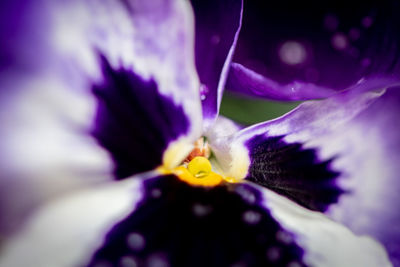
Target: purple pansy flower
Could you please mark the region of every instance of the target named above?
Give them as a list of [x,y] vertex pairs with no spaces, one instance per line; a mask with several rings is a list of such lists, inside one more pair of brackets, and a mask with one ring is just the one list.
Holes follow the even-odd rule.
[[[279,13],[270,5],[270,15],[260,17],[269,23],[260,22],[249,0],[244,9],[242,0],[152,0],[22,1],[1,4],[1,34],[0,176],[0,229],[1,237],[0,266],[390,266],[399,264],[400,214],[395,206],[400,199],[398,177],[399,170],[400,132],[397,115],[400,110],[397,32],[384,33],[386,49],[373,53],[376,47],[355,40],[375,35],[367,29],[382,30],[381,10],[360,18],[362,30],[353,25],[348,36],[338,30],[338,16],[327,13],[323,19],[326,32],[306,41],[307,25],[282,24],[282,35],[268,27],[266,38],[257,33],[256,26],[271,27],[269,19]],[[325,99],[306,102],[282,117],[245,128],[218,114],[224,87],[233,91],[282,100],[302,100],[330,97]],[[260,46],[276,52],[262,54]],[[389,11],[400,8],[394,2]],[[328,35],[329,46],[322,42]],[[298,30],[295,36],[289,34],[294,29]]]

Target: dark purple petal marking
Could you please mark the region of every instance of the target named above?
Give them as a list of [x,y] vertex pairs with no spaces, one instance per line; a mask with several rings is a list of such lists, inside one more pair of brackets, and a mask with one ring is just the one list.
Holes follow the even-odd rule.
[[300,143],[287,143],[283,140],[283,136],[273,137],[268,137],[264,135],[256,135],[245,143],[249,150],[251,163],[249,168],[248,175],[246,179],[266,187],[293,200],[294,201],[312,210],[325,211],[330,204],[337,202],[338,198],[344,191],[337,186],[335,182],[339,173],[330,170],[331,160],[323,161],[319,160],[314,150],[310,149],[304,149]]
[[115,162],[115,179],[122,179],[137,173],[151,170],[161,164],[164,151],[170,142],[187,133],[189,125],[188,119],[183,112],[182,107],[175,105],[171,99],[160,94],[157,85],[153,79],[147,81],[133,72],[122,69],[116,70],[111,67],[105,58],[102,58],[104,78],[104,83],[93,86],[93,92],[97,99],[98,105],[93,135],[103,147],[109,151]]
[[297,266],[303,266],[302,259],[303,251],[294,242],[294,236],[285,230],[274,220],[266,209],[261,207],[262,198],[259,191],[249,185],[223,185],[208,189],[204,188],[192,187],[180,181],[173,176],[168,176],[148,180],[145,185],[146,189],[145,198],[138,206],[135,212],[119,223],[108,233],[102,246],[94,255],[88,266],[94,266],[99,262],[115,265],[125,262],[135,263],[135,266],[152,266],[153,261],[162,266],[286,266],[291,263],[296,262]]
[[191,0],[195,15],[195,61],[200,80],[202,84],[200,88],[203,110],[203,115],[206,125],[212,123],[218,114],[219,106],[221,100],[227,74],[228,65],[231,61],[241,23],[242,11],[242,0],[225,0],[221,1],[205,0]]
[[[378,2],[374,1],[366,1],[361,5],[355,2],[341,1],[320,1],[288,1],[271,3],[263,1],[246,1],[244,8],[243,26],[239,38],[234,60],[260,75],[266,82],[262,85],[256,77],[249,72],[235,71],[230,73],[226,89],[237,91],[256,96],[270,98],[277,99],[298,100],[330,96],[329,90],[342,90],[357,84],[369,87],[368,79],[379,80],[383,87],[399,83],[400,65],[400,20],[398,16],[399,2],[390,0]],[[234,80],[242,81],[237,84]],[[292,88],[293,95],[289,94]],[[247,87],[251,84],[252,88]]]

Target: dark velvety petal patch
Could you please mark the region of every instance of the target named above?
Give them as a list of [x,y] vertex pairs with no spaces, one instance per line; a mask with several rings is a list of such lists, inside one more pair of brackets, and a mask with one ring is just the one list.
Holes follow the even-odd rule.
[[330,204],[337,202],[338,196],[344,192],[335,183],[339,173],[330,170],[330,165],[331,161],[319,161],[315,151],[311,149],[304,149],[300,143],[287,143],[283,141],[283,137],[267,137],[264,135],[258,135],[246,142],[250,152],[251,163],[247,179],[270,189],[287,197],[312,210],[325,211]]
[[[235,55],[234,61],[239,63],[261,75],[266,79],[258,78],[246,72],[235,72],[240,75],[232,78],[241,79],[243,86],[237,84],[235,90],[240,92],[239,87],[246,93],[253,93],[245,85],[252,85],[254,89],[253,95],[277,99],[311,99],[329,95],[328,89],[341,90],[359,83],[365,84],[368,88],[367,80],[372,79],[383,87],[399,82],[400,64],[400,21],[398,13],[400,7],[399,2],[394,0],[353,2],[338,0],[321,1],[311,0],[304,1],[245,1],[242,27]],[[257,84],[264,79],[265,85]],[[290,95],[291,88],[294,96]],[[283,90],[282,96],[279,89]]]
[[174,175],[147,180],[145,198],[138,206],[135,212],[119,223],[108,233],[102,246],[94,255],[88,266],[94,266],[98,263],[109,264],[113,266],[270,266],[303,266],[302,260],[303,252],[294,242],[294,236],[281,228],[279,224],[272,218],[269,212],[260,206],[261,196],[259,191],[248,185],[223,185],[211,188],[193,187],[179,180]]
[[229,52],[236,44],[235,38],[240,27],[241,21],[242,0],[225,0],[221,1],[207,0],[191,0],[195,15],[195,61],[200,80],[202,84],[201,90],[201,94],[203,109],[203,116],[206,122],[208,120],[213,121],[217,115],[227,73],[228,65],[224,69],[224,65],[230,62],[233,54]]
[[160,165],[163,153],[169,143],[187,132],[189,125],[188,118],[184,115],[182,107],[174,105],[173,100],[159,94],[156,82],[152,79],[146,81],[132,71],[120,69],[116,70],[111,67],[104,57],[102,60],[104,77],[104,83],[93,86],[93,92],[97,99],[97,112],[93,134],[100,144],[110,152],[115,162],[115,175],[118,180],[137,173],[151,170]]

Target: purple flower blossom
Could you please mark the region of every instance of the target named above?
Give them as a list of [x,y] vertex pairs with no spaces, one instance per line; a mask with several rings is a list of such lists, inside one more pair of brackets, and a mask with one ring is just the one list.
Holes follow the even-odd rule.
[[[360,12],[359,25],[342,26],[340,14],[325,12],[319,23],[322,33],[310,30],[316,23],[293,24],[301,14],[298,6],[285,17],[278,6],[252,9],[253,1],[243,4],[241,0],[202,1],[198,0],[64,1],[41,0],[4,3],[1,7],[1,20],[14,23],[0,28],[1,44],[0,149],[0,232],[3,239],[0,254],[0,266],[349,266],[388,266],[400,264],[400,214],[394,205],[400,200],[398,177],[399,170],[400,132],[397,115],[400,110],[397,20],[371,5],[372,14]],[[305,102],[283,117],[244,128],[218,114],[224,88],[241,93],[279,100],[325,99]],[[395,2],[382,3],[383,11],[399,9]],[[374,39],[381,30],[385,31],[383,48]]]

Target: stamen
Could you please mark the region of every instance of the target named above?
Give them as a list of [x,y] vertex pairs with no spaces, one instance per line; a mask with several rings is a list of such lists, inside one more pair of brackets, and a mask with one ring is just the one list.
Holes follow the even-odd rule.
[[204,137],[200,137],[194,144],[194,148],[184,161],[186,163],[188,163],[195,158],[195,157],[200,156],[207,158],[209,158],[211,153],[210,148],[208,144],[204,139]]
[[224,182],[233,183],[239,182],[237,180],[231,177],[227,177],[219,174],[212,171],[212,165],[208,159],[211,153],[210,149],[207,143],[203,137],[195,142],[195,147],[186,159],[181,163],[183,164],[175,168],[172,168],[165,164],[157,169],[161,174],[174,174],[178,178],[183,181],[189,184],[197,186],[216,186]]

